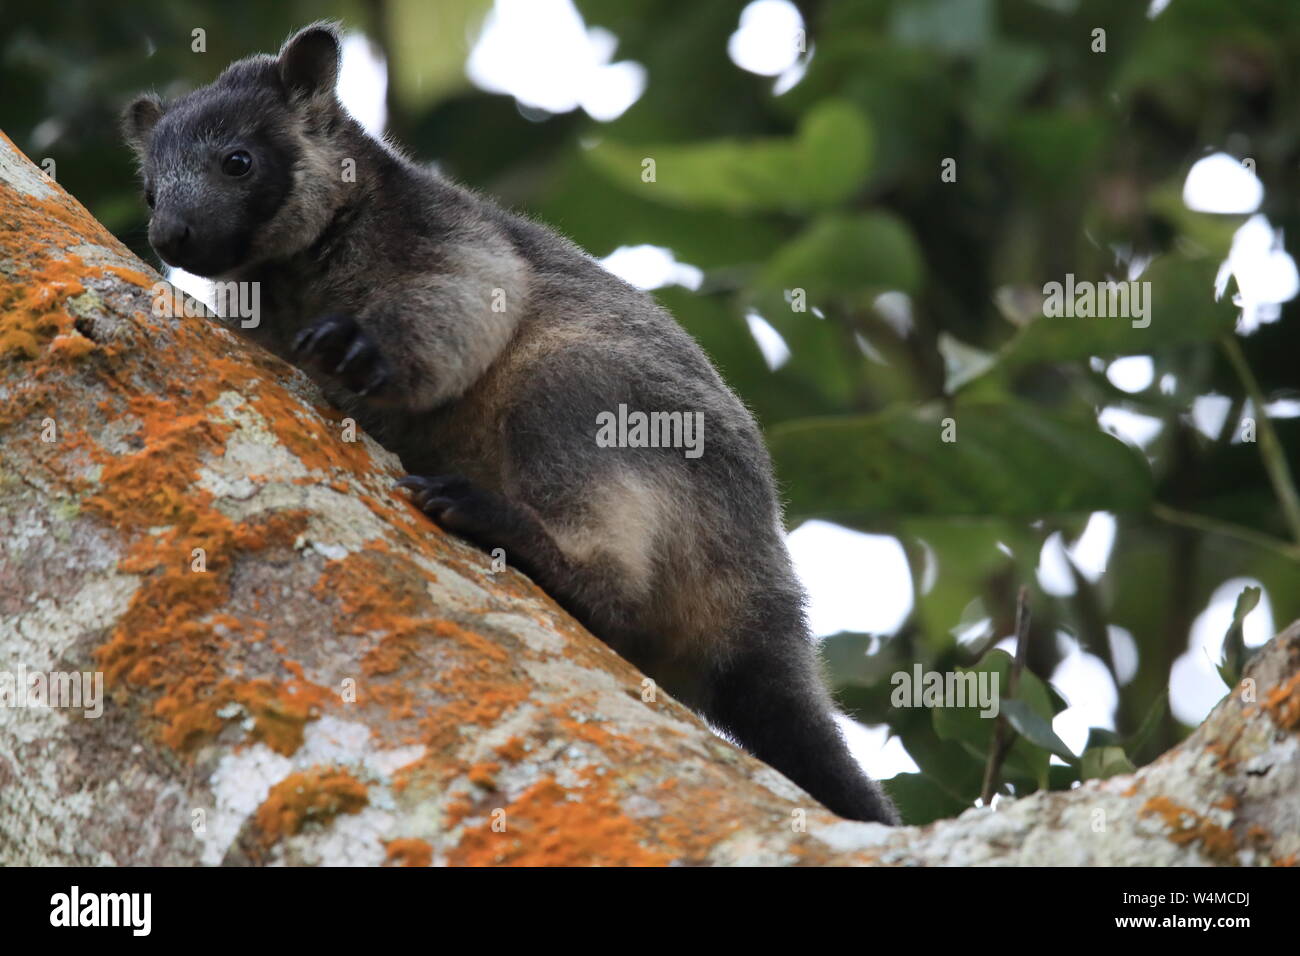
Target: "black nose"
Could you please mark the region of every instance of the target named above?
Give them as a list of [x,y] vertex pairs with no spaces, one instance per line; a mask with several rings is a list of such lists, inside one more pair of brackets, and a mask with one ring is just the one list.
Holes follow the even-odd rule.
[[176,260],[183,256],[191,235],[190,227],[184,218],[170,214],[155,214],[150,224],[149,235],[150,243],[164,259],[174,264]]

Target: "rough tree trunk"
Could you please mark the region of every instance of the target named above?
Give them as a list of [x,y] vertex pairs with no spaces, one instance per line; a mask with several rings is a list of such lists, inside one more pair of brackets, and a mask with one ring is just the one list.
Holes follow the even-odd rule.
[[303,377],[207,319],[157,317],[151,308],[154,274],[0,136],[0,672],[103,672],[107,698],[98,720],[70,708],[0,707],[0,864],[394,863],[407,864],[1237,863],[1294,862],[1300,841],[1300,628],[1278,637],[1252,667],[1259,703],[1231,695],[1188,742],[1136,775],[1028,799],[919,830],[839,822],[775,772],[729,746],[663,693],[644,701],[642,676],[573,622],[526,579],[438,530],[391,488],[399,465],[366,437],[343,441],[344,425]]

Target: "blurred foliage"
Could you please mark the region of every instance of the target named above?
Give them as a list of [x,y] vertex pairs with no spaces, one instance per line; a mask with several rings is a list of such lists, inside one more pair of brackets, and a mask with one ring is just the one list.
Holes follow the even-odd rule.
[[[1175,0],[1154,19],[1139,0],[797,0],[808,32],[807,74],[787,92],[733,64],[724,52],[744,4],[725,0],[576,0],[585,20],[618,36],[617,57],[644,63],[650,80],[641,100],[611,124],[575,112],[543,119],[469,83],[462,69],[487,0],[136,4],[62,0],[56,7],[7,3],[0,13],[0,126],[34,159],[55,158],[60,181],[139,253],[149,258],[130,156],[116,141],[116,111],[140,88],[175,94],[211,79],[229,59],[275,48],[295,26],[332,15],[374,38],[390,62],[390,132],[415,155],[557,227],[599,257],[625,245],[661,245],[705,273],[699,291],[670,286],[655,293],[707,350],[768,431],[793,526],[815,516],[900,539],[912,565],[914,611],[897,635],[838,634],[823,645],[841,703],[863,721],[889,724],[920,768],[889,783],[910,822],[955,814],[978,797],[995,724],[970,710],[891,707],[890,675],[910,668],[1007,670],[1010,658],[992,645],[1013,632],[1017,589],[1031,587],[1028,669],[1004,711],[1016,736],[1001,777],[1017,793],[1112,774],[1150,760],[1186,734],[1167,706],[1170,669],[1214,590],[1231,577],[1258,580],[1279,626],[1300,616],[1299,550],[1277,495],[1277,477],[1300,470],[1300,418],[1276,418],[1271,482],[1263,442],[1234,441],[1249,396],[1293,397],[1300,328],[1289,302],[1278,321],[1234,342],[1231,294],[1216,302],[1213,278],[1243,217],[1189,212],[1179,197],[1191,164],[1214,149],[1252,160],[1267,190],[1263,212],[1287,235],[1300,235],[1299,5],[1271,0]],[[1121,688],[1115,731],[1094,728],[1085,753],[1052,763],[1050,719],[1067,705],[1048,680],[1074,641],[1117,673],[1107,626],[1127,628],[1138,644],[1137,671]],[[1127,258],[1150,262],[1152,321],[1042,317],[1039,292],[1049,280],[1125,278]],[[1073,595],[1055,596],[1040,589],[1035,572],[1048,536],[1074,540],[1094,511],[1115,513],[1119,525],[1107,572],[1094,583],[1075,569]],[[1098,429],[1102,407],[1124,408],[1159,420],[1160,434],[1141,452]],[[1154,358],[1155,384],[1133,395],[1110,384],[1104,363],[1130,353]],[[772,372],[745,325],[755,311],[784,336],[792,357]],[[1193,400],[1210,392],[1232,400],[1222,433],[1208,438],[1191,423]],[[1231,678],[1245,661],[1240,619],[1260,597],[1242,596],[1221,669]],[[880,304],[882,292],[907,293],[907,324]],[[190,30],[207,29],[208,52],[191,53]],[[642,181],[642,158],[656,159],[656,182]],[[1091,50],[1095,27],[1106,29],[1106,53]],[[941,181],[944,159],[956,159],[956,182]],[[940,440],[945,420],[956,424],[956,442]]]

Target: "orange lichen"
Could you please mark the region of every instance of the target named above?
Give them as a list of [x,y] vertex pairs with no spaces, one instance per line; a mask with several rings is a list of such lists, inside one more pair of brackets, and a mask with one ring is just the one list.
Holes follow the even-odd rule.
[[1244,726],[1237,728],[1228,741],[1212,740],[1206,746],[1207,751],[1215,756],[1215,766],[1223,772],[1230,774],[1235,772],[1238,759],[1232,752],[1236,744],[1240,739],[1244,731]]
[[384,681],[411,661],[450,641],[456,648],[451,665],[440,671],[431,686],[451,701],[421,719],[422,741],[435,751],[456,739],[463,724],[488,725],[528,697],[527,685],[510,678],[508,656],[504,649],[477,633],[436,615],[427,589],[431,578],[397,555],[377,547],[328,564],[312,591],[324,603],[333,603],[337,608],[332,624],[339,633],[381,636],[362,658],[367,699],[388,706],[391,716],[415,716],[410,687]]
[[[744,826],[744,815],[728,811],[733,794],[728,788],[697,787],[691,791],[689,798],[692,805],[704,809],[686,813],[666,813],[657,822],[655,829],[656,844],[670,851],[677,861],[701,860],[707,858],[708,851],[717,843],[725,840]],[[668,778],[657,785],[656,790],[666,804],[671,804],[678,793],[678,779]],[[798,847],[798,855],[806,855],[805,845],[796,843],[792,847]]]
[[83,340],[92,351],[96,346],[75,330],[73,318],[63,306],[67,299],[86,291],[81,279],[87,269],[77,256],[69,254],[66,258],[47,260],[40,268],[27,274],[22,284],[6,285],[0,300],[0,359],[16,356],[31,360],[40,357],[42,345],[65,337]]
[[50,344],[50,352],[53,357],[70,361],[75,361],[97,350],[98,346],[89,339],[79,334],[60,333],[54,337]]
[[336,633],[363,636],[381,635],[379,641],[364,654],[361,660],[363,674],[367,679],[359,686],[358,703],[375,703],[386,708],[392,720],[416,716],[411,689],[400,682],[382,679],[399,671],[404,663],[421,652],[421,647],[433,635],[433,624],[428,617],[428,598],[424,579],[411,573],[411,569],[395,556],[377,548],[351,554],[341,560],[329,562],[313,587],[312,594],[323,606],[336,608],[331,623]]
[[483,675],[471,667],[461,667],[447,674],[437,685],[455,699],[432,713],[423,723],[429,731],[430,747],[440,748],[457,739],[464,725],[488,726],[496,722],[502,715],[529,699],[529,688],[523,684],[501,686],[493,682],[491,675]]
[[[619,755],[621,759],[629,759],[643,752],[645,747],[639,742],[622,734],[613,734],[597,721],[582,721],[566,718],[560,721],[568,738],[592,743],[603,752]],[[556,710],[563,712],[566,708],[557,706]]]
[[526,753],[526,743],[524,739],[518,736],[512,736],[503,744],[495,748],[495,753],[503,759],[512,763],[516,763],[522,760]]
[[496,788],[496,776],[500,770],[500,764],[493,762],[483,762],[471,766],[467,774],[469,780],[477,786],[486,790],[492,790]]
[[306,724],[320,715],[326,705],[334,701],[335,695],[328,689],[305,681],[300,677],[281,683],[261,679],[242,684],[224,682],[213,690],[213,698],[219,700],[227,691],[245,708],[254,723],[252,735],[277,752],[287,756],[293,754],[302,744]]
[[[120,508],[137,487],[124,464],[118,482],[104,485],[104,492],[84,502],[90,512],[102,512],[113,506],[119,527],[130,527],[135,520],[158,525],[169,519],[175,526],[159,535],[139,534],[119,566],[125,571],[143,576],[132,601],[97,656],[110,687],[123,682],[155,691],[152,715],[162,721],[161,737],[172,748],[185,752],[219,732],[224,723],[217,712],[232,702],[242,704],[254,721],[254,735],[281,753],[291,754],[301,740],[303,723],[315,714],[329,693],[297,679],[274,684],[266,680],[237,681],[224,674],[219,653],[239,632],[217,614],[229,598],[229,573],[239,555],[290,546],[306,522],[303,514],[290,512],[273,514],[239,524],[208,507],[207,492],[187,498],[166,485],[139,487],[134,510]],[[205,550],[207,565],[205,571],[195,571],[190,561],[196,547]],[[174,462],[158,468],[182,467]]]
[[[571,700],[550,705],[546,712],[563,739],[591,746],[597,762],[577,770],[581,784],[569,787],[563,799],[560,787],[550,778],[532,786],[506,807],[496,805],[497,772],[477,765],[469,769],[470,780],[491,776],[493,793],[461,791],[444,809],[448,826],[467,824],[453,862],[518,865],[575,865],[583,862],[604,865],[648,865],[662,861],[659,854],[676,861],[704,861],[715,842],[740,826],[743,817],[726,788],[702,786],[698,781],[685,796],[676,777],[658,781],[649,796],[654,802],[662,798],[664,810],[631,820],[621,806],[623,774],[606,773],[603,764],[628,769],[641,763],[656,774],[665,756],[650,744],[611,730],[606,722],[568,717],[579,705]],[[526,756],[525,740],[514,736],[494,750],[500,758],[516,762]],[[600,852],[587,842],[587,834],[610,841]],[[548,838],[552,832],[578,842],[570,848]],[[683,798],[694,808],[707,808],[708,825],[700,826],[701,811],[683,808]],[[608,824],[596,822],[597,810],[608,817]],[[492,825],[505,821],[507,831],[497,832]],[[641,852],[648,846],[655,848],[648,856]]]
[[270,846],[282,838],[299,833],[308,822],[325,823],[341,813],[356,814],[368,804],[367,787],[344,768],[317,767],[291,774],[271,788],[266,799],[257,809],[254,818],[265,846]]
[[147,289],[152,289],[158,280],[141,271],[114,265],[107,265],[103,267],[105,271],[128,282]]
[[333,624],[341,631],[360,635],[374,632],[405,633],[408,625],[425,623],[420,617],[428,604],[424,581],[414,576],[402,577],[393,572],[400,570],[402,562],[393,556],[376,549],[351,554],[340,560],[329,562],[313,588],[313,594],[322,601],[334,602],[338,608]]
[[1147,800],[1139,811],[1140,816],[1159,816],[1170,830],[1168,838],[1177,845],[1182,846],[1199,843],[1202,851],[1209,858],[1223,864],[1236,863],[1237,842],[1232,832],[1185,807],[1178,805],[1166,796],[1157,796]]
[[[95,243],[126,258],[130,254],[79,205],[57,188],[46,200],[3,189],[4,216],[0,218],[0,257],[9,280],[0,285],[0,372],[20,368],[21,383],[0,406],[0,422],[40,419],[57,407],[58,441],[43,444],[33,452],[34,463],[81,495],[83,511],[113,527],[123,550],[118,570],[138,576],[137,592],[95,656],[121,702],[130,690],[140,691],[141,710],[166,744],[184,752],[223,730],[227,705],[238,704],[252,721],[252,736],[285,754],[300,744],[304,725],[328,703],[328,694],[289,669],[288,676],[273,665],[243,677],[241,654],[267,637],[265,623],[221,613],[231,599],[232,574],[242,561],[265,552],[289,550],[305,526],[306,514],[283,510],[236,523],[218,509],[215,496],[199,487],[201,469],[222,456],[231,430],[213,404],[227,390],[243,394],[281,438],[299,429],[297,446],[312,455],[307,467],[328,469],[317,480],[334,480],[334,466],[370,469],[364,448],[331,440],[338,454],[316,447],[307,406],[265,372],[281,370],[270,357],[242,347],[228,358],[231,337],[207,320],[153,314],[152,301],[139,308],[115,302],[125,330],[105,345],[81,335],[68,300],[89,291],[127,296],[152,289],[159,280],[149,272],[123,265],[91,265],[65,249]],[[126,423],[125,452],[103,448],[96,440],[100,423],[110,420]],[[58,366],[101,352],[110,361],[84,364],[75,383]],[[119,372],[132,326],[147,348],[132,350],[130,378]],[[94,395],[87,409],[77,403],[80,395]],[[113,279],[112,286],[96,285],[94,279]]]
[[399,838],[386,842],[386,865],[399,865],[409,867],[427,867],[432,864],[433,848],[428,842],[415,838]]
[[[583,773],[590,786],[570,791],[549,777],[528,788],[499,814],[464,832],[449,861],[457,865],[560,866],[593,865],[616,866],[661,866],[672,862],[674,855],[653,845],[643,825],[629,817],[591,771]],[[504,832],[493,831],[493,820],[504,821]]]
[[1300,730],[1300,670],[1286,682],[1272,689],[1261,704],[1279,728],[1292,731]]

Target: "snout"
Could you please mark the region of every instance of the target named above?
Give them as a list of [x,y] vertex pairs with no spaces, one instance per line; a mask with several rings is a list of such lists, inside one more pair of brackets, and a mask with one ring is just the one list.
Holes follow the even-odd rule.
[[185,217],[169,212],[164,212],[153,215],[149,228],[149,242],[165,261],[174,266],[182,266],[184,261],[192,250],[193,231]]

